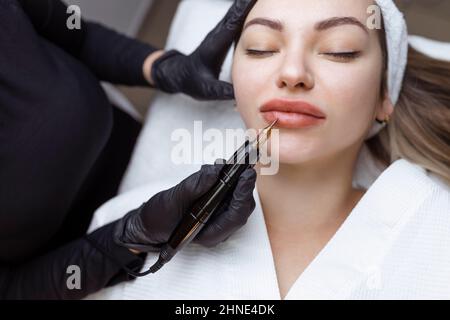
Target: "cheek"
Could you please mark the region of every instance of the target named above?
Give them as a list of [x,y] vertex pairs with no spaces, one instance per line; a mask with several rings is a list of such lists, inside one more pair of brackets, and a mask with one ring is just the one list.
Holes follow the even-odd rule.
[[[359,140],[372,125],[379,97],[381,71],[381,64],[373,56],[352,64],[318,61],[316,65],[311,65],[314,71],[315,87],[309,92],[299,94],[306,95],[326,109],[330,120],[320,129],[308,132],[301,132],[293,130],[281,130],[279,147],[280,161],[284,163],[296,163],[334,153],[345,148]],[[262,123],[258,119],[258,106],[268,98],[281,93],[273,82],[279,71],[276,60],[250,60],[243,56],[235,56],[232,71],[232,77],[238,109],[247,127],[252,128],[261,127]]]
[[[318,83],[322,86],[323,101],[326,101],[332,116],[333,133],[339,131],[344,135],[354,136],[356,138],[361,135],[372,125],[377,106],[379,99],[381,72],[381,66],[376,62],[366,60],[351,65],[335,64],[321,73],[321,78]],[[335,75],[330,78],[330,74]]]
[[236,57],[233,64],[232,71],[232,78],[237,106],[240,113],[247,127],[259,127],[256,115],[258,112],[258,108],[264,99],[262,93],[267,92],[269,84],[268,66],[266,65],[263,67],[257,66],[255,62],[244,61],[245,58],[241,57]]

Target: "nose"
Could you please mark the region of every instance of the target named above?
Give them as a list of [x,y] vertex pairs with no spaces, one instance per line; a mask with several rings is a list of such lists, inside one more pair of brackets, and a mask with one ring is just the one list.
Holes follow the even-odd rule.
[[297,51],[295,52],[291,52],[286,54],[280,67],[279,73],[277,79],[277,86],[280,88],[286,88],[291,90],[300,89],[307,90],[311,90],[314,86],[314,78],[312,73],[309,69],[307,59],[306,57]]

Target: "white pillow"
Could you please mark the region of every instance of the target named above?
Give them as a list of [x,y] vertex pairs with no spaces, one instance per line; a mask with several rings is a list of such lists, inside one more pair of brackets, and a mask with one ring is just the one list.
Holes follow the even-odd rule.
[[450,61],[450,43],[446,42],[441,42],[431,39],[425,38],[420,36],[410,35],[409,38],[409,42],[412,47],[421,52],[431,57],[439,60]]
[[[171,135],[175,129],[184,128],[193,133],[194,127],[194,121],[202,121],[204,131],[210,128],[216,128],[222,131],[227,128],[245,128],[238,112],[234,111],[233,101],[212,101],[200,102],[181,94],[170,95],[159,92],[155,97],[150,107],[143,130],[139,138],[132,158],[120,189],[120,193],[153,181],[164,179],[169,176],[176,176],[182,178],[199,169],[200,163],[181,165],[174,164],[171,160],[172,148],[178,143],[171,140]],[[180,3],[171,28],[166,49],[176,49],[187,54],[193,51],[201,42],[207,34],[225,14],[233,2],[229,0],[185,0]],[[230,81],[230,74],[232,57],[230,51],[223,68],[224,72],[219,76],[223,80]],[[212,157],[204,159],[204,163],[212,163],[215,159]],[[223,154],[216,157],[226,157],[230,154]]]

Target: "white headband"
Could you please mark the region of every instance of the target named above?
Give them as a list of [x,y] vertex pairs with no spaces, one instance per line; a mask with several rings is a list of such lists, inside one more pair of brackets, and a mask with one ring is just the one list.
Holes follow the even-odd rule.
[[[402,86],[403,79],[407,62],[408,48],[408,35],[406,22],[403,15],[396,6],[393,0],[376,0],[377,5],[380,7],[383,18],[386,37],[388,58],[388,87],[389,97],[393,105],[395,106],[398,100]],[[366,139],[373,137],[386,125],[375,122],[372,127]]]

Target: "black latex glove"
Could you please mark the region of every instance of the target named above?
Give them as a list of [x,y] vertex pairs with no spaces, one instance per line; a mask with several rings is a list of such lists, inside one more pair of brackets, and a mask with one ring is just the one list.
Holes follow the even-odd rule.
[[[168,241],[171,234],[181,220],[184,214],[188,214],[194,203],[213,186],[217,179],[223,164],[203,165],[200,170],[187,178],[172,188],[157,194],[137,209],[130,212],[118,222],[115,232],[115,242],[125,247],[143,252],[158,251]],[[240,177],[232,196],[225,203],[207,222],[203,228],[192,241],[208,247],[214,246],[225,240],[234,232],[244,225],[255,208],[255,202],[253,195],[256,178],[256,173],[254,169],[247,169]]]
[[151,76],[154,82],[154,86],[163,91],[170,93],[184,93],[194,98],[201,100],[225,100],[234,98],[233,86],[229,83],[218,80],[222,65],[228,51],[241,29],[244,22],[249,12],[257,0],[236,0],[223,19],[217,25],[206,37],[197,49],[191,54],[187,56],[175,50],[168,51],[155,61],[152,66]]

